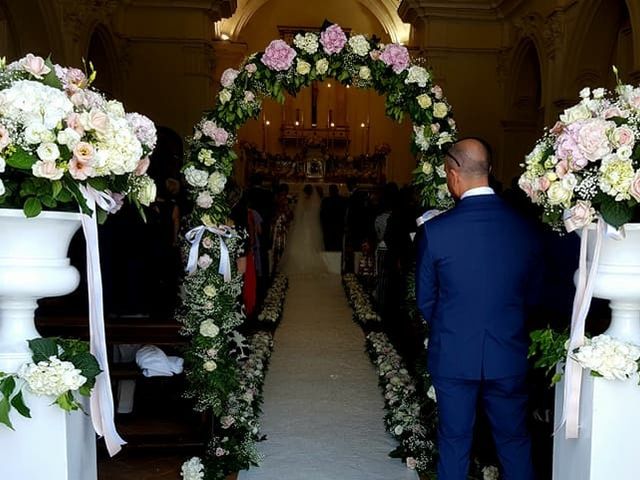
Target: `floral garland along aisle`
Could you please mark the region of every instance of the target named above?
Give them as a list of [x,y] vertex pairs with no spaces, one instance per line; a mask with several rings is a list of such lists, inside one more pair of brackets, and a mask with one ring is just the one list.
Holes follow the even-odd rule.
[[[425,371],[420,383],[414,379],[386,333],[379,331],[381,327],[380,318],[373,307],[370,298],[355,275],[347,274],[342,278],[348,300],[354,311],[354,321],[362,327],[366,335],[366,349],[378,373],[380,386],[383,392],[386,412],[384,421],[388,432],[398,441],[399,447],[389,455],[403,459],[409,469],[416,470],[421,478],[429,479],[435,478],[437,467],[437,447],[435,441],[437,434],[437,401],[435,391],[429,376]],[[495,480],[499,479],[498,470],[495,466],[483,466],[475,459],[471,466],[470,479]],[[428,349],[428,339],[424,344]]]
[[[194,399],[197,411],[210,411],[218,421],[225,416],[243,375],[236,357],[232,332],[244,322],[244,316],[238,300],[242,285],[242,277],[234,262],[242,252],[242,234],[229,225],[230,209],[223,191],[237,156],[233,149],[237,139],[237,131],[248,119],[259,117],[262,99],[268,96],[284,103],[285,92],[294,94],[315,81],[333,78],[345,84],[361,88],[371,88],[386,96],[386,114],[399,122],[407,113],[413,124],[412,146],[419,159],[416,180],[425,203],[435,207],[446,208],[452,203],[446,188],[442,149],[456,138],[456,126],[441,88],[435,85],[423,59],[411,59],[407,48],[398,44],[383,44],[377,39],[359,35],[348,36],[339,25],[326,23],[319,34],[311,32],[297,34],[292,46],[281,40],[273,40],[264,51],[249,56],[238,69],[228,69],[223,73],[216,106],[196,126],[188,147],[183,172],[195,207],[187,222],[191,229],[186,237],[190,244],[188,274],[184,282],[185,296],[179,314],[186,335],[192,337],[191,346],[186,355],[189,384],[187,395]],[[202,472],[185,478],[220,479],[228,472],[220,471],[215,451],[209,448]]]
[[263,400],[262,392],[269,361],[273,350],[273,332],[281,320],[288,284],[287,276],[278,273],[273,279],[258,317],[260,327],[266,330],[254,333],[245,344],[244,339],[235,336],[235,345],[237,350],[238,382],[235,389],[227,398],[225,414],[220,418],[218,424],[220,433],[212,437],[207,450],[212,463],[195,456],[182,465],[181,477],[186,480],[198,480],[208,478],[221,478],[243,469],[258,465],[261,458],[255,447],[255,443],[265,439],[260,433],[259,420]]

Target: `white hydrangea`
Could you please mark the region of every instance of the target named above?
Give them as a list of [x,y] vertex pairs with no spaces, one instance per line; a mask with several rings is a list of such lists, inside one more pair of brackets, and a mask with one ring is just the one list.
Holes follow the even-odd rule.
[[202,463],[201,459],[197,457],[193,457],[182,465],[181,472],[181,476],[183,480],[204,480],[204,466]]
[[318,50],[319,46],[319,42],[317,34],[310,32],[304,34],[297,34],[294,39],[294,45],[299,49],[309,54],[315,54]]
[[498,480],[499,478],[499,470],[497,467],[493,466],[487,466],[482,469],[483,479],[484,480]]
[[411,66],[408,71],[407,77],[405,80],[405,84],[418,84],[421,88],[425,88],[430,78],[429,72],[423,67],[417,66]]
[[208,187],[211,192],[215,195],[222,193],[226,185],[227,179],[222,173],[218,172],[213,172],[208,179]]
[[216,161],[211,150],[207,149],[203,149],[199,151],[198,156],[198,160],[207,166],[212,166],[215,162]]
[[60,131],[57,136],[57,142],[61,145],[66,145],[71,151],[81,139],[81,135],[77,133],[74,129],[68,128]]
[[18,376],[26,382],[30,391],[37,395],[58,397],[66,392],[78,390],[87,381],[86,377],[81,375],[81,370],[75,368],[74,363],[61,360],[53,355],[48,361],[43,361],[36,364],[31,363],[23,365],[18,372]]
[[629,378],[638,371],[638,364],[637,362],[640,357],[640,347],[629,343],[618,340],[603,334],[586,340],[584,345],[572,353],[572,357],[584,368],[589,369],[609,380],[619,379],[622,380]]
[[23,80],[16,82],[10,87],[0,92],[0,115],[27,126],[31,124],[41,125],[52,131],[66,117],[73,112],[74,106],[63,91],[48,86],[36,81]]
[[194,187],[201,188],[206,186],[209,178],[208,172],[198,169],[192,166],[186,168],[184,172],[185,179],[187,180],[188,184]]
[[351,37],[348,42],[351,49],[355,54],[359,56],[364,57],[370,52],[370,45],[368,39],[363,35],[356,35]]
[[632,160],[628,158],[623,158],[616,154],[610,154],[603,159],[600,168],[601,177],[599,183],[602,191],[613,197],[618,201],[626,200],[630,198],[630,190],[635,173]]

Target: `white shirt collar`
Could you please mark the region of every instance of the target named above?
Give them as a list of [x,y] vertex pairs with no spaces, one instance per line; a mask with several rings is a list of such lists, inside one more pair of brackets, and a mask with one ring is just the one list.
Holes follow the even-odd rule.
[[463,193],[461,197],[461,200],[471,196],[492,195],[496,193],[494,191],[491,187],[485,186],[481,187],[478,187],[470,189]]

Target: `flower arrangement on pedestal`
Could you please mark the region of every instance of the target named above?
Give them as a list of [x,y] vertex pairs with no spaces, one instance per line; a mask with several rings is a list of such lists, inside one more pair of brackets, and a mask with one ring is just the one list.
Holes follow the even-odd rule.
[[31,418],[30,411],[24,400],[22,388],[26,388],[35,395],[52,397],[55,405],[66,411],[73,411],[83,408],[73,394],[76,392],[83,396],[90,397],[96,378],[101,370],[96,359],[89,351],[88,342],[55,338],[40,338],[29,341],[29,346],[33,354],[32,363],[24,364],[17,373],[11,374],[0,372],[0,423],[13,429],[10,414],[13,409],[26,418]]
[[534,203],[543,207],[543,221],[558,229],[564,226],[570,232],[590,224],[600,215],[607,224],[617,228],[638,217],[640,201],[640,151],[637,147],[640,140],[640,88],[619,84],[614,93],[601,88],[593,90],[586,88],[580,92],[581,102],[565,111],[555,126],[546,133],[526,159],[524,166],[525,170],[519,181],[520,186]]
[[62,67],[40,57],[30,54],[18,61],[7,65],[3,60],[0,65],[0,208],[22,208],[28,218],[36,216],[44,209],[78,211],[78,204],[86,214],[91,212],[87,204],[87,192],[98,192],[100,212],[116,211],[126,196],[137,205],[149,205],[155,198],[155,183],[145,174],[150,162],[148,156],[156,145],[156,128],[149,119],[137,113],[126,113],[122,104],[115,100],[109,100],[91,88],[96,72],[86,74],[79,69]]

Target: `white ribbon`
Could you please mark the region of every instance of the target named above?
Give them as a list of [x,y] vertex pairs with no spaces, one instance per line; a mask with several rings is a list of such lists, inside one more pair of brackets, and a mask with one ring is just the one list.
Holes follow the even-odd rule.
[[198,265],[199,249],[200,244],[205,231],[215,234],[219,237],[220,253],[219,274],[224,277],[225,282],[231,281],[231,264],[229,251],[225,239],[233,238],[236,234],[229,227],[223,226],[217,228],[201,225],[190,230],[185,237],[191,244],[186,270],[189,275],[196,271]]
[[596,238],[591,267],[587,273],[588,233],[588,225],[582,227],[578,280],[574,299],[568,352],[565,369],[563,416],[561,424],[566,423],[565,435],[567,439],[575,439],[579,437],[580,400],[582,381],[582,368],[569,354],[584,344],[585,325],[592,299],[602,246],[605,238],[624,239],[624,230],[618,230],[607,224],[602,218],[598,218]]
[[104,437],[108,453],[112,456],[118,453],[126,442],[120,437],[115,427],[113,398],[112,394],[106,343],[103,303],[103,296],[98,236],[96,206],[110,212],[117,204],[108,194],[98,191],[91,187],[80,186],[88,207],[93,211],[92,215],[82,214],[82,224],[86,242],[88,294],[89,300],[90,352],[95,356],[102,371],[97,377],[95,386],[90,399],[92,423],[97,434]]

